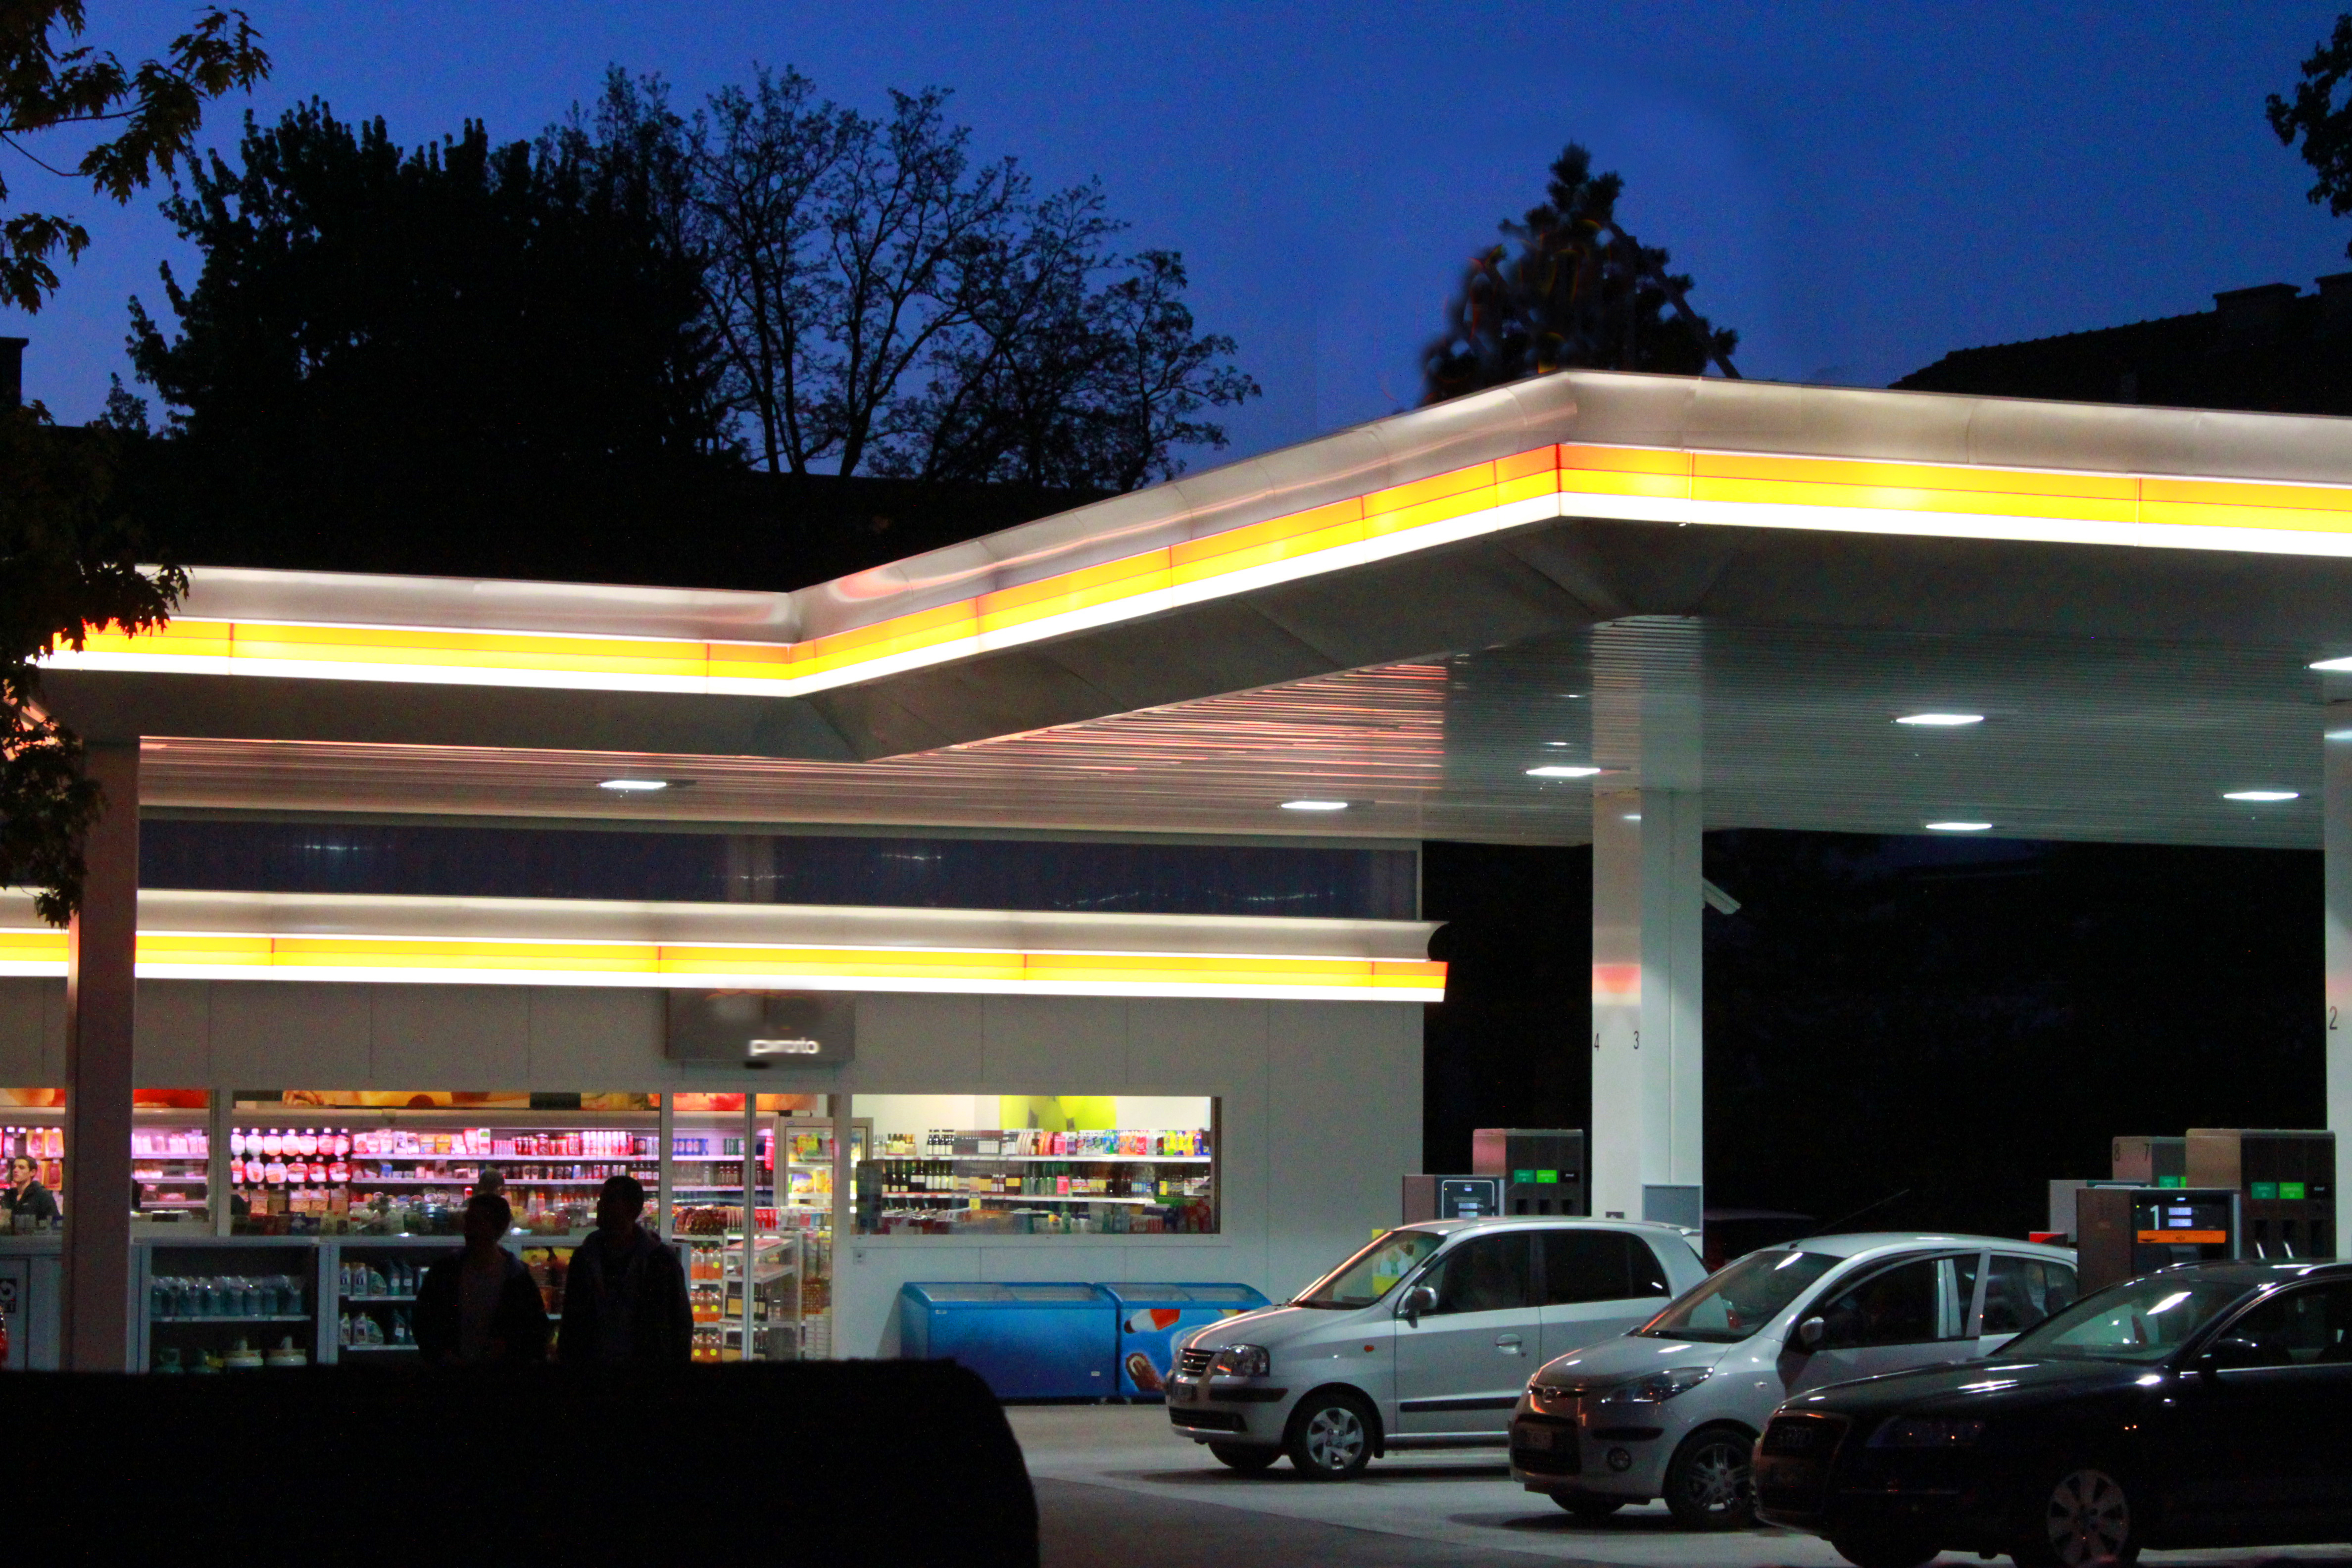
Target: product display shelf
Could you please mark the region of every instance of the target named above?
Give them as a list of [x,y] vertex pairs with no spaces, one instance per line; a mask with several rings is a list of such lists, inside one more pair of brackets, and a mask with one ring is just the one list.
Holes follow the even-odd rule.
[[612,1172],[627,1170],[652,1187],[658,1175],[658,1112],[476,1108],[322,1108],[241,1104],[231,1117],[232,1174],[246,1210],[232,1226],[238,1234],[356,1234],[379,1237],[456,1232],[458,1216],[420,1211],[460,1208],[487,1171],[499,1171],[520,1217],[528,1194],[541,1193],[571,1215],[567,1231],[587,1226],[593,1191]]
[[310,1243],[261,1238],[222,1239],[192,1236],[184,1238],[134,1237],[133,1282],[137,1304],[136,1364],[154,1372],[200,1374],[308,1365],[322,1358],[318,1313],[326,1296],[320,1277],[321,1249]]
[[955,1153],[922,1155],[882,1155],[883,1160],[895,1158],[967,1163],[1051,1163],[1074,1164],[1117,1163],[1159,1164],[1162,1163],[1211,1164],[1213,1159],[1212,1155],[1091,1154],[1019,1154]]
[[413,1337],[413,1311],[425,1272],[435,1263],[451,1256],[462,1243],[461,1237],[347,1237],[334,1239],[325,1247],[324,1277],[336,1298],[326,1326],[334,1349],[321,1359],[374,1361],[418,1354]]

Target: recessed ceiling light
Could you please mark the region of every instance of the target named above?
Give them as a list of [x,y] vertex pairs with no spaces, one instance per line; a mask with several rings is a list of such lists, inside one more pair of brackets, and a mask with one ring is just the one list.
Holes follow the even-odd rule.
[[663,791],[670,787],[668,781],[651,779],[624,777],[603,780],[597,787],[615,793],[648,793]]
[[1624,814],[1622,819],[1629,822],[1639,822],[1643,819],[1641,814],[1635,813],[1633,814]]
[[1571,742],[1564,741],[1550,741],[1543,743],[1549,748],[1566,748],[1571,745]]
[[2238,802],[2273,803],[2291,801],[2300,798],[2300,792],[2281,790],[2243,790],[2224,793],[2222,799]]
[[1924,826],[1927,831],[1956,833],[1980,832],[1990,830],[1994,825],[1990,822],[1960,820],[1943,820],[1925,823]]
[[1307,812],[1334,812],[1347,810],[1351,803],[1342,800],[1311,799],[1295,799],[1281,803],[1281,808],[1286,810]]
[[2315,662],[2307,667],[2314,670],[2325,672],[2340,672],[2352,671],[2352,657],[2344,657]]
[[1579,765],[1547,765],[1526,770],[1527,776],[1541,778],[1582,778],[1594,776],[1603,772],[1600,767]]
[[1898,716],[1894,721],[1899,724],[1926,727],[1961,727],[1983,722],[1985,715],[1973,713],[1932,711]]

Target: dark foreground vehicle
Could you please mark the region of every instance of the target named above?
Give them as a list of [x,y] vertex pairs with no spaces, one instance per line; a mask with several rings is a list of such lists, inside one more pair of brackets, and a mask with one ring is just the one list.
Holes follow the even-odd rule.
[[2088,1296],[1980,1361],[1832,1385],[1785,1402],[1756,1443],[1753,1475],[1761,1518],[1822,1535],[1858,1568],[1913,1568],[1944,1550],[2011,1554],[2021,1568],[2131,1561],[2144,1548],[2249,1546],[2352,1540],[2352,1264],[2214,1263],[2169,1268]]

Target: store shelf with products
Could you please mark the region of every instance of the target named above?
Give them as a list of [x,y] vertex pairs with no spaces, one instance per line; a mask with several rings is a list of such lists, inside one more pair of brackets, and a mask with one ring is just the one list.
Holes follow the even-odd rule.
[[142,1241],[136,1248],[134,1286],[139,1302],[140,1364],[158,1373],[196,1374],[311,1364],[319,1356],[320,1258],[315,1247],[267,1243],[210,1244],[192,1238],[184,1242]]
[[572,1112],[508,1110],[238,1107],[230,1132],[229,1180],[238,1200],[231,1230],[241,1235],[456,1236],[467,1198],[488,1184],[503,1193],[513,1209],[516,1233],[553,1241],[575,1241],[593,1227],[596,1191],[610,1175],[631,1173],[651,1192],[658,1184],[660,1158],[656,1111]]
[[[142,1106],[135,1109],[131,1137],[132,1221],[137,1233],[199,1234],[209,1228],[210,1199],[208,1112],[201,1106]],[[19,1157],[33,1161],[32,1174],[62,1215],[67,1205],[65,1113],[61,1106],[52,1109],[11,1108],[0,1131],[0,1167]],[[28,1212],[20,1222],[14,1205],[0,1219],[0,1228],[33,1231],[48,1228]]]
[[[967,1096],[860,1095],[856,1105],[861,1119],[873,1112],[876,1154],[856,1162],[855,1215],[858,1235],[1152,1236],[1209,1235],[1218,1232],[1216,1102],[1208,1097]],[[1028,1119],[1030,1125],[946,1126],[920,1118],[959,1113]],[[1080,1128],[1081,1117],[1100,1124]]]
[[415,1352],[413,1307],[427,1268],[452,1252],[448,1242],[418,1243],[344,1241],[334,1246],[329,1278],[334,1288],[333,1312],[337,1359],[358,1352]]

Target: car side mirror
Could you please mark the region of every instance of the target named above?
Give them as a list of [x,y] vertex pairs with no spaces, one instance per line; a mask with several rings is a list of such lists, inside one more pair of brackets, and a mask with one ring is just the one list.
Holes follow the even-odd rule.
[[1411,1326],[1417,1327],[1419,1319],[1423,1313],[1433,1312],[1437,1304],[1437,1298],[1433,1289],[1424,1285],[1416,1285],[1406,1290],[1400,1300],[1397,1310],[1397,1315],[1405,1319]]
[[1806,1318],[1797,1325],[1790,1340],[1790,1347],[1800,1353],[1811,1353],[1820,1348],[1826,1337],[1828,1325],[1822,1317],[1816,1315]]
[[2206,1349],[2199,1359],[2199,1371],[2208,1375],[2222,1371],[2264,1364],[2268,1359],[2259,1344],[2241,1337],[2232,1336],[2220,1340]]

